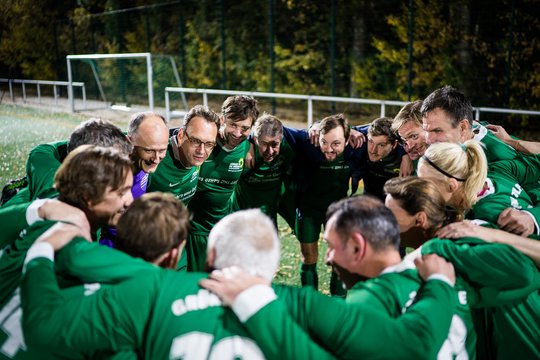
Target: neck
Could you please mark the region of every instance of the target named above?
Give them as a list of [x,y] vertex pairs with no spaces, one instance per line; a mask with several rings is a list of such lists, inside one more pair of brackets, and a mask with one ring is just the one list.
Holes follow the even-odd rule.
[[366,254],[366,258],[363,262],[363,268],[362,275],[368,278],[373,278],[379,276],[385,268],[399,264],[402,260],[400,255],[398,251],[394,249],[390,249],[385,251],[379,252],[372,252],[370,255]]

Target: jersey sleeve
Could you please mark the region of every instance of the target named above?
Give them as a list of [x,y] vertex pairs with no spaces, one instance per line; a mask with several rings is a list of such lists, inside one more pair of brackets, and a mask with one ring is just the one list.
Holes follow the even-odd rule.
[[26,204],[21,204],[4,207],[0,207],[0,223],[4,225],[2,225],[2,230],[0,233],[0,248],[5,246],[16,240],[20,232],[28,226],[26,219],[26,211],[30,203],[24,203]]
[[466,238],[458,243],[448,240],[442,240],[438,239],[429,241],[422,246],[422,254],[435,253],[445,258],[453,264],[457,274],[471,285],[476,297],[476,303],[470,304],[475,307],[496,306],[523,299],[532,292],[540,288],[540,275],[533,261],[514,248],[504,244],[487,243],[473,238]]
[[[454,289],[443,281],[433,280],[424,284],[418,294],[418,301],[410,307],[406,313],[395,319],[384,313],[366,306],[350,305],[339,299],[331,298],[311,290],[288,288],[277,291],[280,300],[287,302],[287,308],[295,320],[309,333],[312,338],[337,357],[345,359],[374,358],[408,359],[415,358],[434,358],[447,336],[457,299]],[[390,338],[393,346],[387,346]]]
[[96,243],[91,243],[81,238],[76,238],[57,253],[56,270],[62,274],[67,274],[84,282],[116,283],[125,280],[130,279],[140,272],[150,271],[154,271],[159,268],[140,259],[134,258],[120,251],[103,246]]
[[28,181],[28,187],[31,195],[31,199],[35,199],[39,195],[44,192],[48,194],[53,187],[54,176],[61,164],[62,157],[61,150],[67,148],[67,141],[61,141],[59,142],[42,144],[32,149],[29,155],[26,166]]
[[134,279],[98,292],[80,299],[67,300],[61,293],[56,280],[52,261],[44,257],[39,257],[28,262],[21,286],[21,299],[24,316],[22,322],[25,341],[31,348],[47,350],[54,349],[58,352],[69,353],[70,350],[80,352],[90,352],[110,350],[115,352],[127,350],[139,347],[143,341],[145,325],[152,308],[154,282],[155,278],[151,277]]

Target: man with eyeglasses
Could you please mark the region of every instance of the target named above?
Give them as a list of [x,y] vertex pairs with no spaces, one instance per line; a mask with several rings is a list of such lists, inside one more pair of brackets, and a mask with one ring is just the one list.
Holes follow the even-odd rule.
[[182,125],[170,139],[165,151],[166,155],[155,171],[150,177],[148,191],[170,192],[187,206],[190,201],[196,193],[200,167],[210,154],[216,145],[216,138],[218,130],[219,116],[206,106],[196,105],[185,116]]
[[200,168],[197,190],[189,204],[189,208],[193,215],[192,228],[186,244],[186,249],[189,271],[200,271],[205,270],[207,238],[210,231],[216,223],[230,212],[229,199],[243,171],[246,154],[248,153],[250,143],[246,140],[251,130],[253,124],[259,115],[256,100],[249,96],[230,96],[223,102],[220,120],[220,127],[217,139],[217,144]]

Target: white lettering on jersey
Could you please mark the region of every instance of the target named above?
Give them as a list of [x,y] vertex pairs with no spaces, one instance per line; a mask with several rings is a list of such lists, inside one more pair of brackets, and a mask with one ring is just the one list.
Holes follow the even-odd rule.
[[437,360],[466,360],[469,358],[465,344],[465,342],[467,335],[467,330],[465,325],[462,319],[458,316],[454,314],[451,324],[448,336],[441,348],[437,356]]
[[459,290],[461,291],[458,291],[458,300],[461,305],[467,305],[467,292],[463,290]]
[[84,284],[84,296],[89,296],[100,290],[101,286],[101,284],[99,283],[91,283],[87,284]]
[[210,334],[198,332],[191,332],[174,338],[169,355],[169,359],[174,360],[178,359],[187,360],[201,360],[205,359],[214,360],[225,359],[223,360],[242,359],[254,359],[252,360],[264,359],[264,355],[253,340],[238,336],[233,336],[222,339],[213,345],[214,336]]
[[207,290],[201,289],[196,294],[192,294],[185,297],[185,299],[179,299],[173,302],[171,308],[173,315],[180,316],[190,311],[201,310],[211,307],[221,306],[222,305],[221,301],[218,297]]
[[13,296],[0,312],[0,328],[7,336],[7,340],[0,346],[0,352],[10,358],[14,357],[19,350],[26,350],[26,346],[24,340],[22,331],[21,320],[22,311],[20,301],[19,289],[17,289]]

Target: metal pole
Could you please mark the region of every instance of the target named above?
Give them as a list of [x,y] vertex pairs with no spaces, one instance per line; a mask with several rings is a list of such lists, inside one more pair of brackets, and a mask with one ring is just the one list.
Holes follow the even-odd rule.
[[413,52],[414,30],[414,0],[409,0],[409,13],[408,36],[408,70],[407,91],[407,95],[408,101],[411,101],[412,95],[412,87],[413,71],[412,67],[413,63]]
[[75,111],[74,101],[73,86],[71,63],[69,59],[67,59],[67,63],[68,81],[68,96],[70,104],[71,112]]
[[381,110],[380,117],[385,117],[385,103],[383,100],[381,103]]
[[41,103],[41,97],[40,86],[39,81],[36,85],[37,89],[38,103]]
[[14,97],[12,84],[12,80],[10,78],[8,82],[9,86],[9,90],[10,92],[11,101],[14,102]]
[[225,27],[224,23],[225,21],[225,13],[224,0],[220,0],[220,23],[221,45],[221,56],[222,78],[222,88],[227,90],[226,64],[226,60],[225,37]]
[[308,97],[308,129],[313,123],[313,102],[311,97],[312,96]]
[[[269,0],[269,24],[268,22],[269,30],[269,44],[270,66],[270,92],[275,92],[275,63],[274,40],[274,0]],[[276,114],[276,99],[272,97],[272,114]]]
[[147,71],[148,89],[148,93],[150,110],[152,111],[154,110],[154,106],[153,85],[153,76],[152,65],[151,54],[149,53],[146,58],[147,60]]
[[[331,82],[331,92],[332,96],[336,96],[336,86],[335,63],[335,59],[336,37],[336,0],[331,0],[331,35],[330,56],[330,60]],[[335,102],[332,102],[332,112],[336,112],[336,106]]]
[[25,84],[23,81],[22,85],[23,97],[23,102],[26,103],[26,93],[25,88]]
[[165,109],[166,111],[165,116],[168,123],[170,120],[170,112],[169,97],[169,93],[166,89],[165,92]]
[[81,91],[82,89],[83,103],[83,108],[86,109],[87,109],[86,98],[86,92],[84,82],[82,87]]
[[55,105],[58,105],[58,92],[57,85],[53,85],[53,93],[54,95]]
[[208,97],[206,92],[204,92],[203,95],[203,105],[208,106]]

